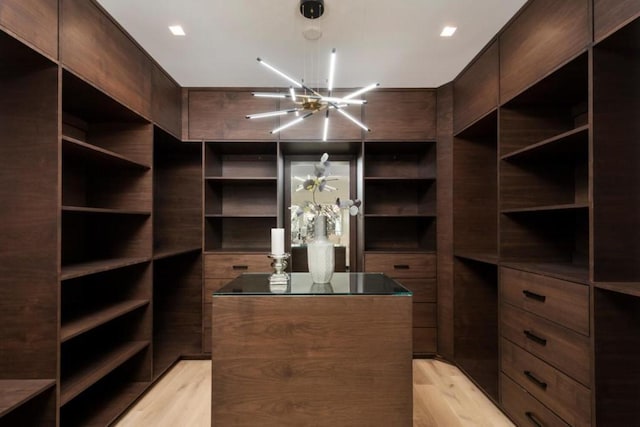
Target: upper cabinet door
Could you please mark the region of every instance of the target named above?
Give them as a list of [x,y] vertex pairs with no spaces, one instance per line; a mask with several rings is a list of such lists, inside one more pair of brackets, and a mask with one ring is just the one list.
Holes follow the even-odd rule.
[[605,37],[640,15],[640,1],[636,0],[594,0],[594,37],[596,42],[600,41]]
[[111,96],[143,116],[150,117],[151,113],[151,61],[141,49],[104,13],[92,1],[82,0],[62,0],[60,46],[60,59],[64,66],[104,91]]
[[273,111],[278,109],[277,100],[273,98],[260,98],[252,96],[250,90],[234,91],[198,89],[189,89],[188,94],[188,140],[208,140],[212,141],[231,140],[243,140],[247,141],[260,140],[274,140],[277,136],[269,132],[278,127],[278,117],[256,119],[246,119],[245,115],[249,114]]
[[0,0],[0,25],[40,50],[54,59],[58,59],[58,0]]
[[154,122],[181,140],[182,124],[182,91],[180,86],[176,83],[158,66],[154,64],[152,68],[152,118]]
[[499,77],[499,51],[498,42],[493,42],[454,82],[454,133],[458,132],[468,125],[485,115],[497,107],[498,103]]
[[392,141],[417,141],[436,140],[436,91],[432,89],[421,90],[416,88],[410,90],[377,90],[366,95],[367,102],[365,109],[364,122],[372,131],[365,133],[365,140]]
[[534,0],[527,5],[520,15],[511,22],[500,37],[500,102],[505,103],[519,93],[586,49],[591,40],[590,0]]

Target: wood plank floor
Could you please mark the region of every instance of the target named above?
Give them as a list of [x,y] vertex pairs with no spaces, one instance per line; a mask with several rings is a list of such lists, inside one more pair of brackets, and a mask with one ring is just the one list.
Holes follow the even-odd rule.
[[[435,426],[452,427],[464,426],[497,427],[513,427],[512,423],[454,366],[437,360],[422,359],[413,361],[414,416],[413,427],[431,427]],[[178,363],[115,425],[119,427],[174,427],[178,426],[199,427],[210,427],[211,373],[211,361],[203,361],[185,360]]]

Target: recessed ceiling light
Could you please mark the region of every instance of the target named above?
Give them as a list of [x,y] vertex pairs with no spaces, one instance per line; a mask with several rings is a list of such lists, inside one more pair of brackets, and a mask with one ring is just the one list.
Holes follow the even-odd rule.
[[457,28],[458,27],[449,26],[445,26],[440,34],[441,37],[451,37],[455,32]]
[[183,31],[185,30],[179,25],[172,25],[174,26],[169,26],[169,28],[172,34],[176,36],[184,36],[187,34]]

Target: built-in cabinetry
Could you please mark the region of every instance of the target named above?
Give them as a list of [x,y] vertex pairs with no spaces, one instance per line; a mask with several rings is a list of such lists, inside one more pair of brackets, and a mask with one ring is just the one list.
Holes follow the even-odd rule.
[[122,396],[140,394],[151,381],[152,287],[152,245],[153,125],[68,71],[62,71],[62,133],[61,148],[62,166],[60,322],[60,419],[63,425],[105,423],[117,416],[131,402]]
[[437,337],[436,294],[436,218],[436,144],[431,142],[364,142],[364,270],[383,272],[399,281],[414,292],[413,315],[414,355],[435,354]]
[[55,425],[56,406],[58,310],[57,303],[58,277],[58,255],[57,239],[59,212],[57,187],[58,173],[58,69],[56,64],[8,35],[0,31],[0,104],[0,203],[0,221],[2,228],[0,235],[0,378],[0,425],[23,425],[46,426]]

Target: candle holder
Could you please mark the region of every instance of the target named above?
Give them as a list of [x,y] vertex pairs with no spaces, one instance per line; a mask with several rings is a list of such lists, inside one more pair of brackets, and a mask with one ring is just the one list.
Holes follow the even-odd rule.
[[275,270],[269,277],[269,283],[271,287],[286,288],[288,284],[289,280],[289,275],[285,272],[288,262],[290,255],[289,253],[278,254],[280,255],[272,254],[267,256],[272,259],[271,267]]

